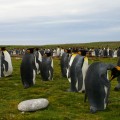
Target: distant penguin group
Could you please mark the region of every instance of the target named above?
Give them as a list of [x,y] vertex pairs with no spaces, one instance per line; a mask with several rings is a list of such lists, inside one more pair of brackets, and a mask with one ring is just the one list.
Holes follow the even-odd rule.
[[[86,52],[83,56],[83,54],[80,55],[78,50],[73,48],[72,53],[69,57],[67,52],[62,55],[61,60],[61,72],[63,77],[67,77],[70,83],[70,89],[67,90],[70,92],[85,92],[85,98],[84,100],[85,102],[88,97],[88,101],[90,105],[90,112],[93,113],[97,112],[97,111],[106,109],[106,108],[108,104],[108,99],[110,91],[111,82],[110,81],[116,77],[118,77],[118,84],[115,88],[115,90],[119,90],[120,88],[120,57],[117,64],[118,65],[109,64],[101,62],[95,62],[90,65],[88,65],[88,59],[86,56]],[[111,77],[109,81],[108,70],[111,71]],[[67,68],[67,73],[66,71]]]
[[68,67],[67,72],[67,77],[70,83],[70,89],[68,89],[68,91],[75,92],[84,92],[85,90],[85,86],[84,81],[87,69],[88,69],[88,58],[85,56],[81,56],[83,55],[78,54],[78,50],[76,48],[72,50],[72,53],[69,59]]
[[36,50],[33,48],[28,48],[23,56],[20,68],[20,71],[22,83],[24,87],[24,88],[28,88],[36,84],[35,83],[36,74],[39,74],[40,72],[42,79],[43,80],[52,80],[53,78],[53,60],[50,53],[46,53],[44,54],[46,55],[42,56],[37,48]]

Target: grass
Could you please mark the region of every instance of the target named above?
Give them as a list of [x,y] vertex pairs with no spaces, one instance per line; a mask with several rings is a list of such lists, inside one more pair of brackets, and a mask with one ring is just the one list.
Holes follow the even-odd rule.
[[[41,76],[39,75],[36,76],[36,83],[33,87],[26,89],[24,89],[21,81],[20,74],[20,69],[21,59],[16,59],[16,57],[12,57],[13,66],[14,70],[12,76],[4,78],[0,78],[0,120],[116,120],[120,119],[120,93],[114,91],[114,88],[117,83],[116,78],[112,83],[111,90],[109,98],[110,103],[108,105],[107,109],[103,111],[100,111],[95,114],[91,114],[89,111],[89,104],[88,102],[84,103],[84,93],[77,93],[67,92],[67,90],[70,86],[70,85],[67,79],[61,76],[60,66],[60,62],[59,59],[54,59],[54,76],[53,81],[43,81],[41,80]],[[49,105],[46,109],[35,111],[37,112],[20,112],[17,108],[18,104],[22,101],[30,99],[34,99],[37,98],[45,98],[49,100]],[[96,61],[102,61],[108,63],[117,63],[117,58],[99,58],[95,59],[89,59],[90,64]]]

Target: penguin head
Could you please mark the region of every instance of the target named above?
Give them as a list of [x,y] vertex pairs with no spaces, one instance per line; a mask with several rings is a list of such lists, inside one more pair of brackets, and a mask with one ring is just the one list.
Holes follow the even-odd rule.
[[51,55],[51,52],[47,52],[44,54],[48,57],[52,56]]
[[109,80],[112,80],[117,77],[120,76],[120,66],[118,66],[114,67],[111,71],[111,79]]
[[27,53],[33,53],[34,52],[34,48],[28,48],[27,51]]
[[73,48],[72,51],[74,53],[78,53],[78,48]]
[[34,49],[37,51],[40,49],[38,48]]
[[1,51],[5,51],[7,49],[5,47],[1,47]]
[[67,53],[71,54],[69,53],[71,53],[71,49],[66,49]]

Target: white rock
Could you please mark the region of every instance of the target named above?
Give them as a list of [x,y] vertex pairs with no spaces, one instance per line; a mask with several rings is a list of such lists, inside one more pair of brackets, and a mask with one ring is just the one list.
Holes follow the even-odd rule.
[[48,106],[49,102],[48,100],[43,98],[38,98],[40,99],[35,99],[27,100],[23,101],[18,104],[18,110],[25,112],[30,111],[34,111],[45,108]]

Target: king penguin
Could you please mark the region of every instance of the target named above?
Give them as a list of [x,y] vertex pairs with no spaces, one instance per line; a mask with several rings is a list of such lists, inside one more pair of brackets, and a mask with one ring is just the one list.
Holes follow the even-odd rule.
[[78,54],[78,50],[75,48],[74,50],[73,48],[73,53],[70,58],[69,65],[67,73],[67,77],[70,83],[70,87],[69,91],[74,92],[84,92],[85,90],[85,86],[84,81],[87,69],[88,69],[88,58],[84,56],[82,56]]
[[65,49],[65,50],[61,57],[60,63],[62,76],[65,77],[67,77],[67,73],[68,65],[69,61],[68,63],[71,51],[67,49]]
[[37,70],[35,63],[35,58],[34,53],[33,55],[34,49],[33,48],[29,48],[29,50],[28,48],[23,56],[20,68],[21,77],[22,83],[24,87],[24,88],[28,88],[34,85],[35,83],[36,72]]
[[52,80],[53,78],[53,60],[51,56],[51,54],[52,53],[49,52],[45,53],[46,54],[42,57],[41,70],[41,76],[44,81]]
[[40,53],[38,48],[36,48],[36,50],[34,54],[35,54],[36,60],[35,62],[37,70],[37,74],[41,73],[40,72],[40,68],[42,60],[42,56],[41,53]]
[[0,47],[0,79],[2,77],[1,72],[2,69],[1,68],[2,66],[1,65],[2,53],[1,49]]
[[5,47],[1,47],[1,52],[2,50],[1,57],[1,77],[6,77],[11,75],[13,71],[13,69],[11,57],[9,53],[8,52]]
[[[103,110],[106,109],[107,103],[108,105],[108,100],[110,89],[111,83],[110,85],[110,80],[108,80],[108,70],[109,70],[113,71],[115,67],[115,65],[109,63],[109,64],[101,62],[95,62],[91,64],[88,69],[86,74],[85,81],[85,102],[88,96],[88,101],[90,105],[90,112],[93,113],[94,113],[99,110]],[[112,72],[112,80],[115,76],[113,78],[113,74],[116,72]]]
[[[118,84],[115,86],[114,90],[116,91],[120,91],[120,76],[118,76],[117,79]],[[120,57],[118,57],[118,60],[117,65],[120,66]]]

